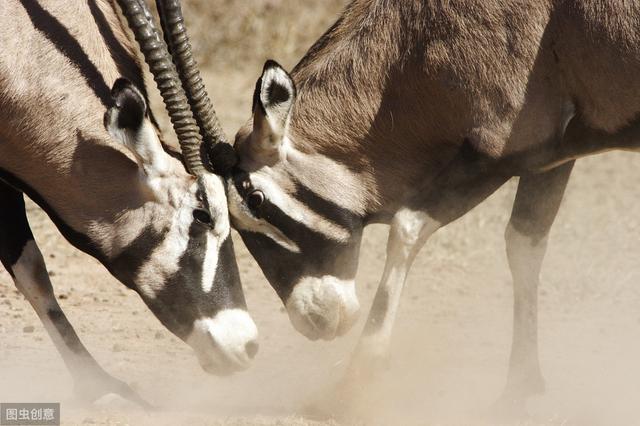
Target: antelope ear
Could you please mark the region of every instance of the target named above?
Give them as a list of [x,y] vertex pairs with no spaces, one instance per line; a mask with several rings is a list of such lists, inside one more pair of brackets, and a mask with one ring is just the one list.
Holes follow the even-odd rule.
[[251,155],[253,159],[264,164],[272,164],[280,159],[280,152],[289,120],[291,109],[295,99],[296,93],[294,82],[286,71],[275,61],[269,60],[264,65],[262,76],[257,82],[253,98],[253,132],[249,142]]
[[152,176],[162,175],[168,170],[169,166],[167,155],[164,151],[155,131],[149,120],[145,120],[147,113],[147,106],[143,95],[130,81],[124,78],[120,78],[114,82],[111,92],[113,104],[106,112],[104,118],[104,125],[113,138],[125,145],[134,155],[136,159],[147,175]]

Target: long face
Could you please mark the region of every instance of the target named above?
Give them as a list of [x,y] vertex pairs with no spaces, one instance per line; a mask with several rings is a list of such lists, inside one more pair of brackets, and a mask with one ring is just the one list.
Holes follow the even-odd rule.
[[257,330],[246,310],[231,238],[224,181],[217,175],[207,173],[196,177],[187,173],[181,163],[164,152],[149,120],[143,118],[144,102],[138,92],[129,84],[115,90],[116,106],[106,114],[105,123],[111,135],[130,149],[138,161],[140,170],[138,182],[131,182],[145,195],[140,207],[122,215],[113,228],[113,246],[105,263],[118,279],[138,292],[152,311],[169,330],[193,347],[202,366],[208,373],[225,374],[247,368],[257,349]]
[[312,339],[331,339],[348,331],[355,321],[359,308],[354,284],[362,227],[361,214],[346,202],[349,197],[337,197],[336,187],[348,188],[353,177],[346,168],[323,157],[295,150],[287,136],[288,121],[295,90],[289,76],[276,63],[268,62],[258,83],[254,97],[254,116],[251,124],[239,132],[236,138],[236,148],[242,160],[228,185],[229,209],[234,227],[238,230],[248,248],[259,264],[265,275],[284,303],[294,327],[303,334]]

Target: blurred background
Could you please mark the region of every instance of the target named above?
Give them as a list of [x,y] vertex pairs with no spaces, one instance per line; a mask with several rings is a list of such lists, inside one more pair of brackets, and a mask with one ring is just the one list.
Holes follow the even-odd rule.
[[295,0],[184,0],[185,17],[194,50],[223,125],[229,128],[229,136],[233,136],[241,124],[249,118],[254,85],[261,73],[264,62],[268,59],[274,59],[288,70],[292,69],[307,50],[333,23],[347,4],[348,0],[299,1]]

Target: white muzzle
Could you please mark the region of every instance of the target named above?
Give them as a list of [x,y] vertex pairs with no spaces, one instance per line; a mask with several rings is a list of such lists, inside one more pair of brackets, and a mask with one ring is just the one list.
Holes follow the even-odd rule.
[[359,304],[355,290],[355,284],[353,280],[345,281],[332,276],[325,276],[321,278],[308,277],[301,280],[294,286],[293,290],[286,303],[288,314],[293,326],[302,334],[312,340],[322,339],[331,340],[346,333],[356,322],[359,310]]
[[186,341],[194,350],[203,369],[209,373],[220,375],[227,375],[237,371],[245,370],[249,367],[258,350],[257,335],[257,327],[247,312],[241,309],[227,309],[219,312],[212,318],[203,318],[195,321],[193,331]]

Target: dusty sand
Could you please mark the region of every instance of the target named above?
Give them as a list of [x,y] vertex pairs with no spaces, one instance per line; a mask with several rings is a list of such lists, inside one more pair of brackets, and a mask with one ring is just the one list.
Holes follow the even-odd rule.
[[[511,181],[474,211],[436,234],[420,254],[412,270],[399,312],[390,369],[361,393],[349,416],[317,421],[303,416],[304,408],[338,380],[360,332],[383,267],[387,227],[375,225],[366,231],[358,276],[358,292],[363,307],[360,323],[346,336],[333,342],[310,342],[294,331],[279,301],[238,238],[236,248],[249,307],[259,327],[261,349],[251,370],[226,379],[212,377],[201,371],[190,349],[165,330],[133,293],[113,279],[97,261],[77,251],[62,239],[46,216],[31,204],[29,210],[32,226],[45,257],[61,305],[88,348],[109,372],[133,385],[144,397],[163,409],[149,414],[132,407],[80,407],[73,399],[71,378],[32,309],[15,289],[8,274],[0,271],[0,401],[61,401],[63,424],[238,425],[420,424],[425,425],[617,425],[640,423],[640,171],[638,154],[614,153],[579,161],[551,236],[540,289],[540,341],[542,370],[547,380],[547,393],[528,402],[528,416],[500,420],[486,414],[504,386],[510,343],[512,292],[502,237],[517,184]],[[205,73],[223,122],[231,134],[247,116],[253,83],[259,67],[241,67],[241,73]],[[35,326],[34,332],[23,332],[24,326]]]
[[[310,343],[293,330],[279,302],[239,239],[236,249],[250,309],[260,329],[261,350],[251,370],[226,379],[211,377],[202,372],[188,347],[166,332],[135,295],[113,279],[98,262],[68,246],[43,213],[33,206],[29,211],[36,237],[45,255],[60,302],[85,343],[108,371],[127,381],[164,411],[149,414],[119,407],[85,409],[74,403],[69,375],[28,303],[15,290],[7,273],[0,274],[0,401],[61,401],[64,424],[316,424],[300,415],[306,405],[338,379],[362,326],[362,322],[344,338],[333,342]],[[527,419],[505,420],[505,424],[604,425],[637,423],[640,400],[640,267],[640,216],[638,155],[615,153],[583,160],[577,166],[551,237],[540,288],[540,339],[542,368],[547,380],[548,393],[529,402]],[[511,289],[502,236],[516,184],[512,181],[464,218],[437,233],[419,256],[412,271],[399,314],[390,369],[364,394],[345,424],[494,424],[498,420],[484,416],[504,384],[511,332]],[[358,277],[364,319],[383,266],[386,227],[374,226],[366,233]],[[28,325],[36,326],[32,333],[22,331]]]

